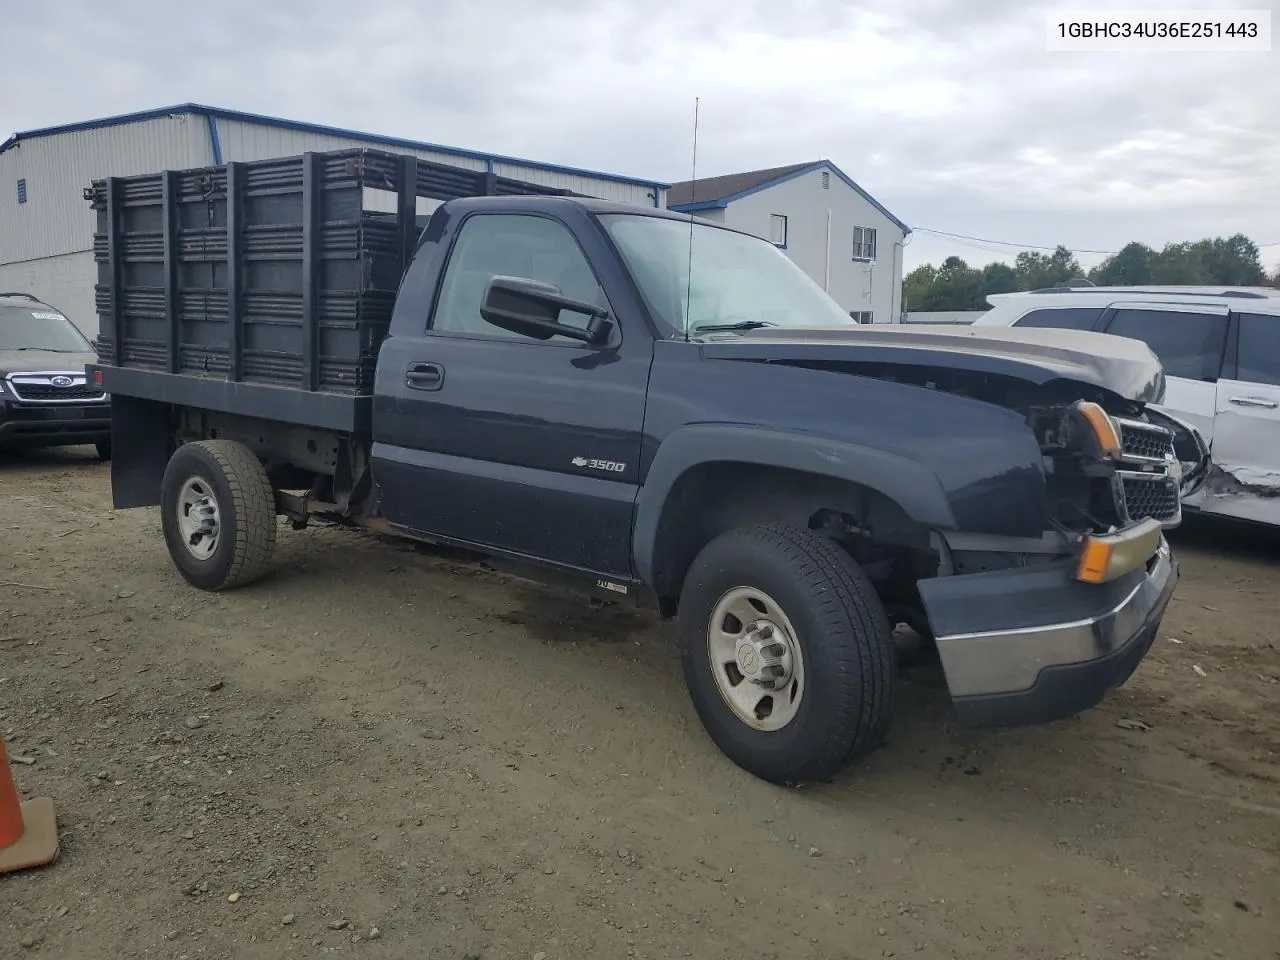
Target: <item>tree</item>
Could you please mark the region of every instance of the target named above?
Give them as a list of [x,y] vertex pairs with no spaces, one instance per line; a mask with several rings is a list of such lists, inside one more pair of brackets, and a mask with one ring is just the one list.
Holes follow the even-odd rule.
[[1204,258],[1205,249],[1203,244],[1187,242],[1167,244],[1152,260],[1151,283],[1166,285],[1204,285],[1212,282]]
[[970,267],[961,257],[953,256],[947,258],[939,269],[923,301],[925,311],[952,311],[981,310],[987,306],[981,292],[982,272]]
[[1089,278],[1095,285],[1104,286],[1144,285],[1152,282],[1153,259],[1157,256],[1154,250],[1143,244],[1132,241],[1089,272]]
[[1259,248],[1249,239],[1240,233],[1225,239],[1219,238],[1201,241],[1197,246],[1202,248],[1201,257],[1212,283],[1226,285],[1256,286],[1266,282],[1266,275],[1259,259]]
[[[1247,286],[1269,284],[1280,288],[1280,266],[1269,276],[1261,264],[1258,246],[1241,233],[1229,237],[1170,243],[1158,251],[1139,242],[1130,242],[1086,274],[1089,280],[1097,286],[1170,285],[1200,285]],[[989,308],[988,295],[1067,285],[1070,281],[1086,275],[1072,252],[1060,244],[1051,254],[1035,251],[1020,251],[1013,266],[997,261],[976,269],[958,256],[948,257],[937,269],[928,263],[910,272],[903,280],[904,311],[977,311]]]
[[1050,256],[1036,251],[1023,251],[1016,256],[1014,268],[1021,290],[1031,290],[1064,285],[1070,280],[1083,274],[1083,270],[1074,256],[1066,247],[1059,245]]
[[924,309],[923,305],[938,272],[931,264],[925,264],[911,271],[904,277],[902,293],[903,311],[918,311]]
[[988,295],[1013,292],[1018,290],[1018,279],[1015,269],[1004,263],[996,261],[988,264],[982,269],[982,275],[981,290],[984,300]]

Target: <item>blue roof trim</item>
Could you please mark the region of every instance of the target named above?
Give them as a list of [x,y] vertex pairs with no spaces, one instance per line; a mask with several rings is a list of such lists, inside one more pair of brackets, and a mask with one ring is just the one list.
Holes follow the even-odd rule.
[[173,116],[190,115],[237,121],[298,131],[363,140],[385,146],[430,151],[452,156],[484,161],[488,164],[505,163],[569,175],[580,176],[664,190],[670,187],[669,183],[483,152],[390,136],[191,103],[37,129],[16,133],[0,145],[0,153],[25,140],[57,134],[88,130]]
[[712,201],[703,201],[673,206],[669,208],[678,212],[693,212],[699,210],[723,208],[733,201],[739,200],[820,169],[828,169],[888,219],[902,229],[906,235],[912,232],[910,227],[895,216],[833,163],[829,161],[823,160],[731,195]]
[[6,150],[24,140],[56,134],[82,131],[122,124],[189,114],[207,115],[208,109],[189,103],[127,114],[115,115],[104,118],[41,128],[15,133],[0,146],[0,151]]

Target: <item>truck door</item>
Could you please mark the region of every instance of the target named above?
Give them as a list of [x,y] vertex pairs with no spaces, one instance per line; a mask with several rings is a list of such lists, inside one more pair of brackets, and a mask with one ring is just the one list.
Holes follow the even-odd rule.
[[1207,512],[1280,525],[1280,315],[1238,312],[1232,314],[1233,331],[1222,378],[1217,383],[1214,434],[1211,452],[1215,469],[1205,489],[1202,508]]
[[[642,431],[653,338],[615,256],[584,211],[577,235],[561,220],[535,213],[475,212],[447,230],[440,247],[450,247],[434,300],[424,291],[420,334],[389,336],[380,351],[374,419],[374,461],[386,518],[395,526],[449,540],[542,560],[574,571],[631,580],[631,519],[638,490]],[[565,296],[607,307],[615,324],[610,344],[591,348],[566,337],[538,341],[491,325],[479,313],[487,280],[496,275],[522,277],[556,285]],[[429,269],[415,260],[401,290],[402,301],[415,282],[415,271]],[[559,322],[586,325],[588,317],[562,312]]]

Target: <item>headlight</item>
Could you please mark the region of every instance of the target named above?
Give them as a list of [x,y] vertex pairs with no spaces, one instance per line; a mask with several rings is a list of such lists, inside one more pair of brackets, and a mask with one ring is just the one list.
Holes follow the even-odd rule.
[[1075,410],[1088,428],[1087,433],[1092,437],[1096,447],[1095,453],[1103,457],[1118,460],[1122,454],[1122,443],[1118,426],[1106,411],[1097,403],[1086,401],[1080,401],[1075,404]]

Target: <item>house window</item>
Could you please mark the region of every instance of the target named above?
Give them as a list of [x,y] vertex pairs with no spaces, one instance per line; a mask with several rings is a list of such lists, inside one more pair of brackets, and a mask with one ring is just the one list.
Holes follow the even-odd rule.
[[774,214],[770,216],[770,225],[769,238],[772,243],[784,249],[787,245],[788,219],[785,215]]
[[853,231],[853,259],[874,261],[876,257],[876,229],[867,227],[855,227]]
[[873,311],[851,311],[850,315],[857,324],[869,324],[873,323]]
[[25,179],[19,179],[17,182],[17,202],[24,205],[27,201],[27,184]]
[[830,171],[822,171],[821,176],[822,190],[829,190],[830,182]]

